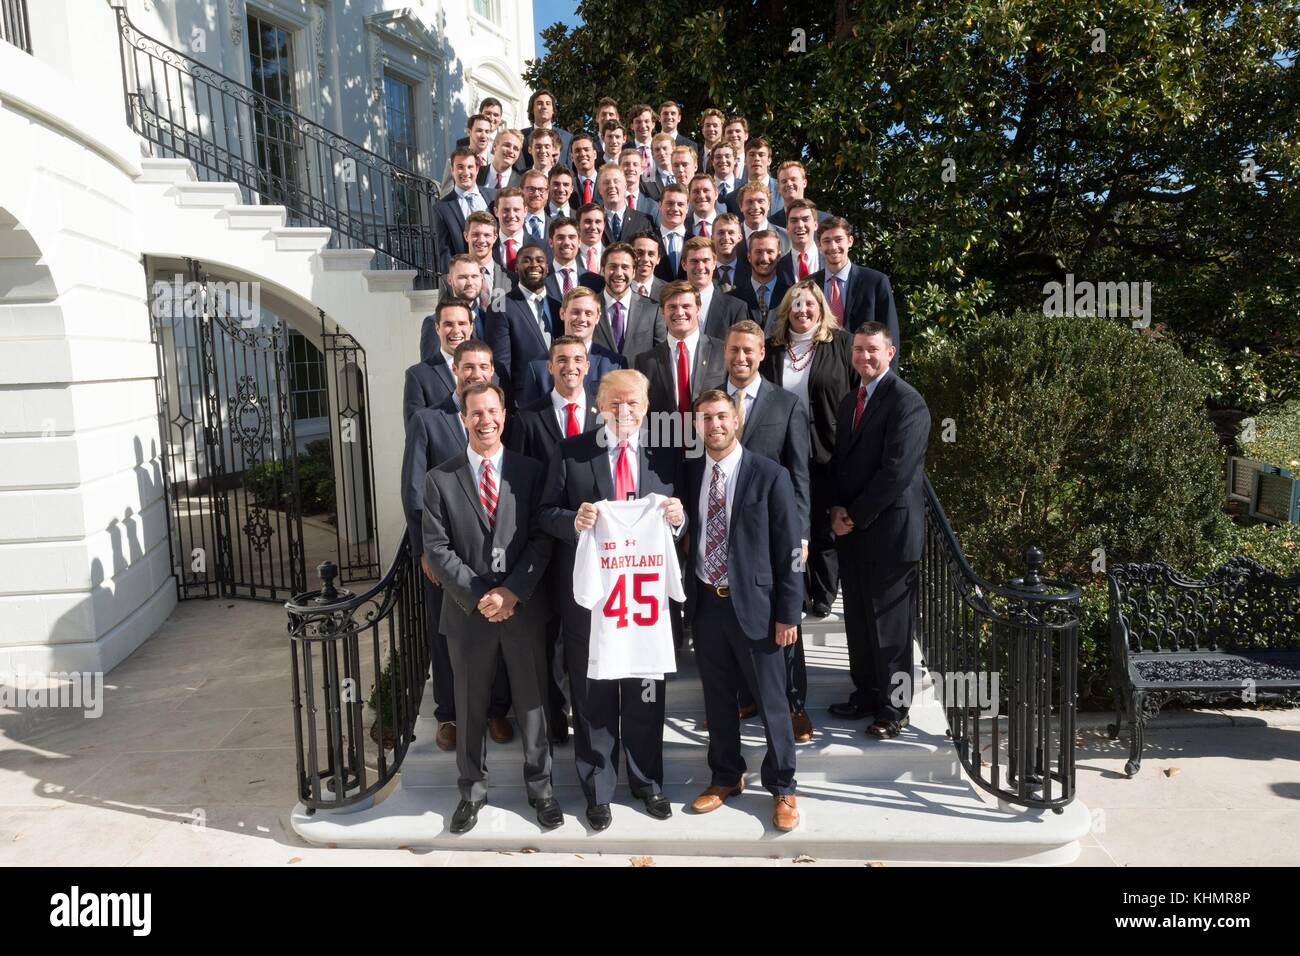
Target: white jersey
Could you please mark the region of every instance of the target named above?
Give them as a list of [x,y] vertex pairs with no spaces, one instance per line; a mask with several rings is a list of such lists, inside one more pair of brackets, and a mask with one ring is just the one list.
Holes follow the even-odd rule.
[[667,600],[685,601],[680,569],[671,530],[660,509],[666,497],[655,493],[640,499],[620,502],[600,501],[595,527],[579,534],[573,578],[575,601],[591,611],[587,678],[603,680],[626,678],[661,679],[665,673],[675,672],[675,653]]

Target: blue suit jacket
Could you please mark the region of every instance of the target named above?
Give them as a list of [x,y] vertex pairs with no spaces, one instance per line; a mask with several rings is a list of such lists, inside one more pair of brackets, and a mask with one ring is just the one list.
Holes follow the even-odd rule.
[[[528,371],[522,390],[516,390],[517,404],[522,407],[533,403],[550,393],[553,387],[553,381],[547,366],[547,358],[535,359],[528,364]],[[620,354],[593,342],[589,351],[589,370],[584,380],[584,385],[588,391],[594,394],[602,377],[610,371],[627,367],[627,360]]]
[[[793,486],[788,472],[774,460],[746,451],[732,480],[736,482],[734,501],[730,509],[727,532],[727,579],[736,616],[741,628],[751,640],[772,640],[775,623],[799,624],[805,595],[801,561],[800,519]],[[694,620],[700,583],[696,576],[697,561],[702,559],[707,515],[700,514],[699,497],[707,466],[711,469],[711,459],[706,455],[686,461],[683,470],[683,504],[690,518],[691,544],[684,574],[689,619]]]
[[[888,278],[884,273],[852,263],[846,288],[843,292],[844,328],[851,333],[864,322],[875,321],[886,325],[898,350],[890,369],[897,370],[898,359],[902,352],[901,334],[892,289]],[[825,290],[826,273],[824,268],[811,274],[808,279],[815,280]]]
[[404,512],[413,543],[421,541],[421,516],[427,472],[466,449],[467,439],[454,399],[449,395],[438,407],[419,408],[407,421],[405,444],[401,472],[401,492]]
[[[549,356],[549,350],[538,326],[536,316],[520,288],[505,295],[502,311],[489,314],[486,342],[491,346],[498,380],[512,402],[518,404],[518,390],[527,379],[527,366],[537,358],[545,362]],[[553,338],[561,328],[559,316],[560,302],[548,296],[546,302],[548,328]]]

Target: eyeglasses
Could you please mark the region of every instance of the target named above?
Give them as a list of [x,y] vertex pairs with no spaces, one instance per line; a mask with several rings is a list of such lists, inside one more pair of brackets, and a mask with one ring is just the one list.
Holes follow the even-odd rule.
[[542,194],[547,192],[548,188],[544,186],[535,186],[531,187],[523,187],[525,193]]

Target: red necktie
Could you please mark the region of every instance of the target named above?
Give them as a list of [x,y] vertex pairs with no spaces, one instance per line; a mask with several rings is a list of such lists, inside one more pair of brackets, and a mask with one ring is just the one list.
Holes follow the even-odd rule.
[[564,277],[563,284],[563,292],[567,294],[572,288],[572,269],[568,268],[561,269]]
[[831,293],[829,297],[829,306],[841,327],[843,326],[843,305],[840,279],[833,276],[831,280]]
[[595,249],[592,247],[587,249],[587,261],[586,263],[587,271],[592,272],[598,271],[598,267],[596,261]]
[[615,501],[625,501],[635,496],[636,490],[631,468],[628,452],[628,441],[619,441],[619,455],[616,463],[615,474]]
[[706,238],[710,236],[709,221],[701,220],[699,224],[699,235]]
[[508,271],[515,272],[516,254],[515,241],[512,239],[506,239],[506,267]]
[[482,475],[479,488],[480,494],[480,499],[485,511],[490,529],[494,529],[495,521],[495,511],[497,504],[497,488],[492,476],[492,468],[490,460],[484,459],[482,465]]
[[571,437],[580,434],[581,430],[576,413],[577,403],[568,403],[566,406],[567,410],[566,437]]
[[583,178],[583,204],[592,203],[593,193],[593,184],[591,179]]
[[854,430],[859,426],[865,406],[867,395],[867,389],[865,385],[859,387],[852,426]]
[[805,278],[809,275],[809,269],[807,255],[806,251],[799,253],[799,271],[798,278],[801,280]]
[[627,209],[629,212],[634,211],[634,203],[632,195],[628,195],[626,202],[627,202]]
[[685,343],[679,340],[677,344],[677,384],[679,413],[686,415],[690,414],[691,398],[688,359]]
[[496,177],[497,181],[496,183],[496,187],[498,190],[502,189],[504,185],[503,180],[504,173],[502,171],[498,171]]
[[476,158],[478,168],[481,169],[486,165],[486,162],[482,155],[477,155]]

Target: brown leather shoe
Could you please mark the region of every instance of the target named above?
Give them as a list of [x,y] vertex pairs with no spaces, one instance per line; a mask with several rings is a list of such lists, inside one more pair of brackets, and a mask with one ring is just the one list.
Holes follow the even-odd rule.
[[809,716],[803,711],[798,712],[792,712],[792,726],[794,738],[797,743],[811,742],[813,733],[813,725]]
[[743,776],[735,787],[717,786],[710,786],[695,799],[692,804],[692,810],[697,813],[707,813],[719,808],[727,797],[741,794],[745,788]]
[[513,728],[509,720],[505,718],[489,718],[488,723],[489,735],[494,742],[501,744],[505,744],[509,743],[513,740],[514,734]]
[[773,824],[777,830],[784,832],[792,831],[798,823],[799,815],[797,808],[797,798],[793,795],[775,796],[774,807]]
[[438,723],[435,738],[436,745],[443,751],[450,751],[455,750],[457,741],[457,734],[456,723],[449,721]]
[[753,704],[737,708],[739,717],[742,720],[751,718],[757,715],[758,711],[758,708],[756,704]]

